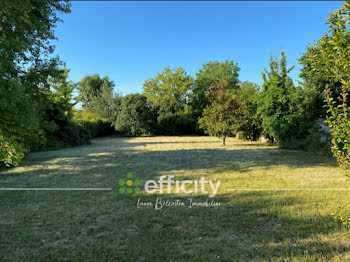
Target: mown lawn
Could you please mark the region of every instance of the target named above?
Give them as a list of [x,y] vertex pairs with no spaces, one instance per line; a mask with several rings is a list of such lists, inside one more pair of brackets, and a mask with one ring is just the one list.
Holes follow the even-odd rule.
[[[350,191],[316,190],[311,189],[350,188],[350,181],[337,166],[334,160],[306,152],[282,150],[262,144],[229,139],[226,147],[221,147],[219,139],[207,137],[170,137],[124,138],[111,137],[93,140],[91,145],[56,151],[33,153],[18,167],[0,172],[0,188],[112,188],[112,191],[0,191],[0,261],[350,261],[350,232],[336,223],[330,215],[339,205],[350,209]],[[151,207],[136,208],[139,197],[143,201],[153,201],[157,198],[187,201],[188,195],[165,194],[151,195],[143,191],[139,194],[120,194],[118,182],[130,172],[143,183],[149,179],[156,179],[163,175],[174,175],[183,179],[202,177],[221,182],[218,195],[214,199],[222,204],[217,207],[164,207],[158,211]],[[191,195],[197,201],[203,201],[209,198],[205,195]],[[261,190],[256,189],[309,189],[305,191]]]

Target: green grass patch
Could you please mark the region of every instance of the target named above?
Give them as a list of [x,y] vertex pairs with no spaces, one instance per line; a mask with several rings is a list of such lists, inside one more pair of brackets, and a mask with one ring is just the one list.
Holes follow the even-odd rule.
[[[96,139],[89,145],[55,151],[31,153],[19,167],[0,171],[0,188],[70,188],[77,187],[112,188],[112,191],[0,191],[0,261],[7,261],[308,261],[350,261],[350,246],[349,231],[337,223],[330,214],[340,205],[350,207],[350,191],[320,191],[312,189],[350,188],[350,182],[331,158],[300,151],[284,150],[258,143],[228,139],[227,146],[223,147],[218,139],[207,137],[158,137],[124,138],[111,137]],[[222,204],[216,207],[165,207],[156,211],[154,207],[137,208],[138,199],[147,202],[154,202],[157,198],[183,201],[187,203],[189,196],[197,201],[206,201],[208,197],[202,194],[187,195],[183,194],[147,194],[143,190],[138,194],[119,194],[119,180],[136,179],[142,184],[149,179],[157,179],[162,175],[173,175],[180,180],[203,178],[222,181],[217,195],[214,199]],[[287,189],[311,189],[304,191],[270,191],[266,189]],[[128,177],[127,173],[132,173],[133,177]]]

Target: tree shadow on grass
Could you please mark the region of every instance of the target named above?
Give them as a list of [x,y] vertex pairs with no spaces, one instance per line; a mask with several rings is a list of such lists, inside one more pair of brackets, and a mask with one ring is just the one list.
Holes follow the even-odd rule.
[[[300,214],[282,212],[296,205],[303,204],[303,200],[296,197],[279,193],[269,195],[259,192],[241,193],[234,196],[230,194],[216,196],[214,201],[221,202],[221,207],[198,207],[188,208],[188,197],[168,194],[159,196],[152,195],[124,196],[123,200],[128,204],[128,212],[119,217],[119,224],[116,229],[124,245],[116,245],[117,252],[125,255],[125,261],[138,261],[142,257],[147,261],[213,261],[218,259],[226,261],[238,260],[243,261],[254,259],[261,260],[263,258],[269,261],[273,259],[287,260],[300,257],[306,254],[310,257],[329,258],[350,251],[347,246],[341,244],[336,248],[323,242],[324,247],[319,254],[320,248],[314,248],[317,242],[313,237],[319,234],[326,234],[334,232],[339,229],[329,216],[323,216],[319,214],[314,216],[304,216]],[[187,207],[164,207],[158,211],[153,208],[136,208],[136,203],[139,197],[143,201],[155,201],[158,196],[165,200],[178,200],[187,203]],[[205,196],[193,197],[198,202],[207,200]]]
[[[16,253],[35,257],[35,254],[30,255],[36,243],[31,235],[34,229],[43,235],[48,234],[48,241],[56,244],[37,247],[43,257],[50,253],[52,257],[69,260],[97,260],[104,256],[122,261],[213,261],[219,258],[224,261],[273,260],[286,260],[297,259],[307,254],[311,260],[328,259],[350,251],[346,245],[339,243],[336,247],[319,240],[315,236],[336,233],[339,229],[330,216],[305,212],[305,206],[312,207],[313,201],[298,197],[297,193],[289,194],[278,192],[272,194],[264,192],[222,193],[215,197],[215,201],[223,202],[220,207],[196,207],[192,208],[168,207],[158,210],[135,207],[139,197],[144,201],[155,201],[157,195],[118,195],[118,179],[126,179],[126,173],[131,172],[143,182],[149,179],[156,179],[163,174],[181,174],[188,171],[205,175],[228,171],[246,173],[253,168],[273,169],[278,165],[295,168],[322,166],[335,166],[334,162],[327,158],[297,151],[280,150],[275,148],[262,149],[206,148],[177,150],[140,150],[141,143],[130,143],[124,139],[118,139],[117,143],[97,143],[89,147],[82,147],[66,151],[63,156],[57,153],[45,157],[32,158],[24,164],[24,168],[7,172],[1,176],[0,186],[45,187],[113,187],[112,193],[93,193],[73,192],[64,194],[28,193],[27,197],[16,192],[2,193],[3,207],[12,207],[6,217],[6,221],[13,221],[12,226],[3,231],[3,238],[8,244],[3,254],[12,254],[16,246],[13,231],[19,225],[22,231],[16,236],[26,236],[28,244],[20,247],[23,252]],[[55,236],[50,235],[53,229],[48,226],[39,229],[34,219],[40,212],[40,221],[52,221],[73,244],[74,253],[71,246],[54,242]],[[187,196],[167,194],[159,197],[189,201]],[[206,200],[206,196],[193,196],[197,201]],[[82,228],[91,230],[82,237]],[[39,202],[40,208],[29,208]],[[76,253],[76,250],[86,250],[84,254]],[[18,220],[19,213],[24,217]]]
[[151,142],[129,143],[129,139],[119,138],[109,143],[98,143],[91,146],[87,146],[59,151],[43,152],[32,154],[30,158],[22,164],[20,169],[14,170],[10,172],[3,172],[2,177],[6,174],[21,174],[44,175],[48,173],[52,175],[57,174],[82,174],[87,171],[96,172],[100,169],[113,174],[137,171],[146,174],[148,179],[153,176],[157,176],[161,172],[183,170],[191,171],[198,170],[207,171],[211,173],[229,171],[233,171],[242,173],[247,172],[255,168],[267,169],[272,169],[279,165],[294,168],[301,168],[317,166],[336,166],[336,162],[330,158],[306,152],[289,150],[282,150],[275,148],[234,149],[234,147],[218,148],[177,149],[151,150],[140,150],[139,146],[157,143]]
[[[350,251],[349,247],[343,243],[325,242],[317,239],[317,235],[324,235],[336,233],[339,229],[330,216],[306,214],[292,211],[309,200],[278,192],[271,194],[260,192],[250,192],[234,194],[222,194],[213,198],[222,205],[215,207],[188,207],[188,196],[172,194],[150,195],[143,192],[137,195],[120,194],[116,191],[111,192],[77,192],[61,193],[27,192],[16,197],[14,192],[8,192],[12,195],[11,210],[7,207],[0,217],[5,222],[4,215],[11,223],[3,229],[0,238],[3,245],[0,257],[11,257],[12,261],[29,260],[53,260],[96,261],[102,259],[124,261],[215,261],[219,258],[223,261],[273,261],[287,261],[307,256],[306,261],[329,260]],[[179,200],[185,203],[186,207],[164,207],[156,211],[153,207],[136,208],[138,199],[145,202],[155,202],[157,198],[170,201]],[[207,200],[206,196],[192,196],[193,201],[200,202]],[[26,240],[18,246],[18,238]],[[32,208],[36,203],[40,203],[40,208]]]
[[[19,168],[11,170],[0,175],[0,187],[90,187],[115,187],[120,179],[126,179],[126,174],[130,172],[143,183],[151,178],[156,180],[162,175],[172,175],[179,176],[183,179],[193,179],[193,176],[203,176],[209,178],[223,173],[227,174],[221,178],[223,185],[233,179],[238,181],[236,186],[240,187],[239,179],[244,179],[237,175],[248,174],[258,168],[260,172],[269,172],[281,167],[294,168],[288,172],[277,177],[281,186],[290,178],[284,178],[300,168],[311,167],[320,167],[337,166],[332,159],[300,151],[280,150],[276,148],[246,149],[237,149],[233,147],[221,148],[179,149],[173,150],[169,149],[157,150],[140,150],[139,145],[134,143],[128,143],[129,139],[118,139],[116,140],[107,140],[112,143],[95,143],[91,147],[85,146],[68,150],[68,154],[59,155],[54,151],[55,155],[44,159],[41,157],[28,160]],[[250,186],[243,181],[243,187]]]

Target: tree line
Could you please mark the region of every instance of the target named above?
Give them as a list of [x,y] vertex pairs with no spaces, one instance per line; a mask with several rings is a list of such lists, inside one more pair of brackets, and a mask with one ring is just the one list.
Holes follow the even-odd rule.
[[[208,62],[201,67],[194,77],[187,74],[183,68],[164,68],[162,72],[144,82],[142,94],[129,94],[124,96],[114,91],[115,83],[106,76],[102,77],[97,74],[85,76],[80,82],[74,83],[68,80],[69,70],[59,58],[54,56],[54,28],[59,20],[57,13],[70,13],[70,5],[68,1],[1,1],[0,6],[0,36],[0,69],[1,73],[0,106],[0,163],[9,166],[17,165],[29,151],[47,150],[89,143],[90,138],[114,133],[127,136],[158,135],[201,135],[205,134],[221,137],[224,145],[227,136],[238,136],[243,139],[256,140],[263,136],[270,142],[285,148],[308,150],[326,150],[331,147],[332,151],[341,166],[347,169],[350,161],[349,152],[350,127],[348,94],[350,86],[350,60],[349,1],[328,17],[329,30],[327,34],[308,47],[299,60],[302,67],[300,74],[301,82],[296,84],[289,75],[293,67],[287,68],[287,56],[282,50],[279,58],[271,57],[267,67],[262,74],[263,82],[262,86],[246,81],[242,83],[239,79],[239,65],[232,60]],[[319,122],[325,119],[331,131],[331,146],[320,130]]]

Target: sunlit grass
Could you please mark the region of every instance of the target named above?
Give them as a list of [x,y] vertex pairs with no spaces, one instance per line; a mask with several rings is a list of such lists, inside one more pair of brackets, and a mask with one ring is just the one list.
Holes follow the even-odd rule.
[[[82,191],[60,192],[0,191],[0,260],[15,261],[46,261],[50,260],[87,261],[105,260],[114,261],[307,261],[350,261],[350,232],[336,224],[330,215],[340,204],[350,209],[350,191],[270,191],[266,189],[315,189],[350,188],[350,182],[332,159],[306,152],[282,150],[256,142],[248,142],[232,139],[227,140],[227,146],[223,147],[218,139],[207,137],[165,137],[121,138],[111,137],[93,140],[91,145],[55,151],[32,153],[19,167],[3,171],[0,175],[0,187],[46,187],[87,187],[106,188],[111,187],[112,191]],[[215,200],[221,202],[221,206],[188,208],[170,207],[159,210],[136,207],[137,200],[153,201],[157,198],[188,201],[188,194],[174,194],[150,195],[143,192],[139,195],[118,194],[118,179],[125,179],[128,172],[132,172],[134,177],[142,181],[158,178],[162,175],[173,175],[182,179],[192,179],[200,177],[222,182]],[[191,195],[197,201],[209,199],[205,194]],[[241,189],[236,192],[229,189]]]

